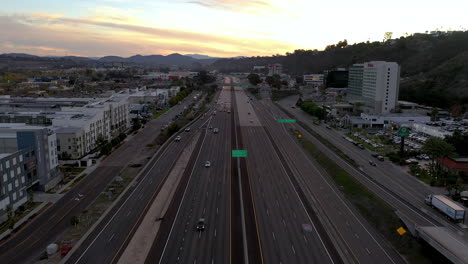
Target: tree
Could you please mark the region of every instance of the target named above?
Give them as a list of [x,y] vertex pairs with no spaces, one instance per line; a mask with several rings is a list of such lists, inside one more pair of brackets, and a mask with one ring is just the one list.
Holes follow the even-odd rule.
[[456,153],[461,156],[468,156],[468,134],[462,134],[459,130],[455,130],[451,136],[446,136],[444,140],[448,143],[454,146],[455,148]]
[[386,42],[392,39],[393,32],[385,32],[383,42]]
[[441,170],[440,164],[438,161],[438,159],[455,156],[455,149],[453,146],[442,139],[433,137],[432,137],[427,140],[422,149],[422,153],[423,152],[430,156],[431,160],[430,167],[430,174],[435,180],[440,176]]
[[431,112],[431,121],[433,121],[433,122],[438,120],[438,116],[439,110],[435,108],[433,108]]
[[258,74],[254,74],[252,73],[248,75],[247,78],[252,85],[256,85],[262,82],[261,81],[261,80]]
[[79,223],[80,221],[78,216],[72,216],[70,220],[71,225],[72,225],[76,227]]
[[138,118],[134,118],[133,121],[132,130],[135,130],[133,131],[140,129],[141,127],[141,123],[139,119]]
[[28,200],[29,204],[32,204],[34,201],[34,193],[32,189],[29,189],[28,192]]
[[9,229],[13,229],[15,224],[15,213],[11,205],[8,205],[7,208],[7,219],[8,227]]

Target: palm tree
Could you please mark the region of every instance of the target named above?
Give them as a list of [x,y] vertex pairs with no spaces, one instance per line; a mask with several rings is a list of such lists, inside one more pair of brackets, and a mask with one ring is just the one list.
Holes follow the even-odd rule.
[[436,161],[443,158],[452,157],[455,155],[455,149],[453,146],[442,139],[433,137],[430,137],[426,142],[422,149],[423,152],[430,156],[431,160],[430,167],[430,173],[432,177],[436,179],[440,172],[440,163]]

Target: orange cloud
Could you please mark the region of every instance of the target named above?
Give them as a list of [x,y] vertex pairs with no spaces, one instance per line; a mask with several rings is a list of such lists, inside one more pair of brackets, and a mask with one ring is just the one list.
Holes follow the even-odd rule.
[[189,3],[196,4],[207,8],[224,10],[238,12],[249,12],[255,11],[252,13],[259,13],[272,12],[277,11],[277,7],[268,1],[258,0],[249,1],[251,0],[193,0],[191,1],[186,1]]
[[[0,41],[0,50],[7,52],[14,52],[14,46],[18,49],[32,49],[34,54],[47,55],[60,55],[56,53],[69,53],[86,56],[98,56],[111,55],[128,56],[136,54],[151,54],[163,52],[167,54],[176,52],[181,53],[202,53],[214,56],[228,57],[242,55],[246,56],[259,55],[270,55],[276,53],[282,53],[293,49],[289,44],[277,41],[265,39],[254,39],[248,40],[216,35],[202,34],[186,31],[158,28],[105,21],[101,18],[97,20],[93,19],[71,18],[56,16],[48,16],[43,14],[32,16],[0,16],[0,24],[5,25],[0,28],[0,34],[5,41]],[[47,47],[53,49],[52,54],[46,54],[49,50],[31,47]]]

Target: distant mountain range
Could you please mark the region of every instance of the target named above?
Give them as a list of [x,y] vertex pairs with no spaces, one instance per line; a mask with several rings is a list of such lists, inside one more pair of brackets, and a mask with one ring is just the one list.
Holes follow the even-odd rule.
[[123,63],[127,65],[136,65],[152,67],[163,67],[180,66],[195,69],[199,69],[211,64],[221,58],[211,57],[206,55],[194,54],[183,55],[176,53],[165,56],[163,55],[135,55],[127,58],[118,56],[92,57],[66,56],[44,56],[44,57],[22,53],[7,53],[3,54],[0,54],[0,69],[6,67],[10,69],[27,69],[28,67],[37,68],[42,61],[44,67],[51,68],[57,67],[61,68],[76,67],[80,66],[85,67],[99,66],[100,64],[115,63]]

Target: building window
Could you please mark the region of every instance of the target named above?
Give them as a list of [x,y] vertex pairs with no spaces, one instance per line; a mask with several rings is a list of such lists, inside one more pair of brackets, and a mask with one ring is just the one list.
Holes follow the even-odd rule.
[[15,156],[12,160],[13,166],[16,165],[17,161]]
[[10,192],[12,189],[12,185],[10,182],[8,185],[8,191]]
[[6,172],[3,176],[3,181],[6,183],[8,179],[7,176]]
[[23,154],[19,155],[19,161],[22,162],[23,162],[23,155],[21,155]]
[[10,168],[10,162],[8,159],[5,163],[5,166],[7,169]]
[[19,167],[17,167],[17,175],[21,174],[21,168]]

